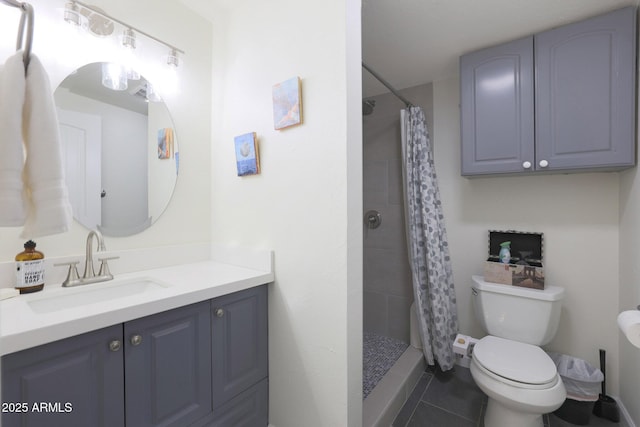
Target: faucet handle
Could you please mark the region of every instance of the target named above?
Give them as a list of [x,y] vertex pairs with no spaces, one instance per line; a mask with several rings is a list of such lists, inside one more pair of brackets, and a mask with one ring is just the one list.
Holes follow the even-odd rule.
[[110,272],[107,261],[110,260],[118,259],[121,257],[117,256],[114,256],[110,257],[105,257],[101,258],[99,257],[98,259],[101,263],[98,275],[112,278],[113,277],[111,273]]
[[62,284],[63,287],[67,287],[79,280],[79,275],[77,269],[77,264],[79,264],[79,261],[71,261],[73,262],[59,263],[55,263],[54,266],[69,266],[68,272],[66,278]]

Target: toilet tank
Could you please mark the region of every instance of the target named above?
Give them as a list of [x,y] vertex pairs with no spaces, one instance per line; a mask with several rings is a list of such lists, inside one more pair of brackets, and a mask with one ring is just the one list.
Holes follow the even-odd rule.
[[472,299],[476,317],[486,332],[491,335],[534,345],[543,345],[551,341],[555,335],[559,322],[564,289],[556,286],[546,286],[544,290],[533,289],[485,282],[482,276],[472,276]]

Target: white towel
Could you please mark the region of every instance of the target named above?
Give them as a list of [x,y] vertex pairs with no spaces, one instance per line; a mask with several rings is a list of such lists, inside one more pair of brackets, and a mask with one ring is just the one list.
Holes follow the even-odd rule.
[[22,113],[25,96],[25,74],[22,51],[19,51],[8,59],[0,72],[0,226],[20,226],[24,224],[26,216],[26,205],[23,196],[23,181],[24,153],[22,139]]
[[72,218],[72,211],[65,182],[62,162],[61,141],[55,105],[48,76],[39,59],[32,53],[27,71],[25,99],[23,114],[23,133],[26,150],[26,160],[23,177],[28,210],[25,225],[21,237],[30,238],[65,232],[70,229]]

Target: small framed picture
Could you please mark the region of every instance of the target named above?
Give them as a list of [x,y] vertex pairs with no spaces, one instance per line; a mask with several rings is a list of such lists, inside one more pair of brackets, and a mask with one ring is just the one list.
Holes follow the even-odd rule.
[[158,130],[157,140],[158,150],[158,159],[168,159],[172,157],[174,153],[174,133],[172,128],[163,128]]
[[273,100],[274,126],[276,130],[282,129],[302,123],[302,109],[301,86],[301,82],[299,77],[294,77],[273,86],[272,95]]
[[260,166],[258,145],[255,131],[254,132],[236,136],[234,140],[236,157],[237,171],[238,176],[243,176],[259,174],[260,172]]

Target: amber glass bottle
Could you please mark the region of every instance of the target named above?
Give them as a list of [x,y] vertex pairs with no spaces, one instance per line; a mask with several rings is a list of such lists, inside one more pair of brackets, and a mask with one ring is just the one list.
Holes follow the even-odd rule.
[[21,294],[36,292],[42,290],[44,286],[44,254],[36,250],[36,243],[29,239],[24,245],[24,251],[16,255],[15,259],[16,263],[16,284],[15,288],[19,290]]

